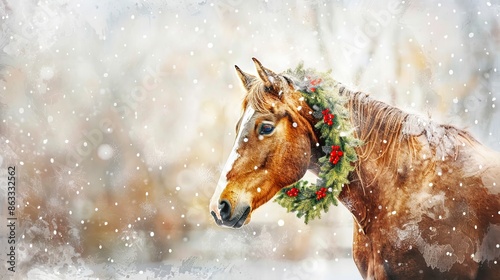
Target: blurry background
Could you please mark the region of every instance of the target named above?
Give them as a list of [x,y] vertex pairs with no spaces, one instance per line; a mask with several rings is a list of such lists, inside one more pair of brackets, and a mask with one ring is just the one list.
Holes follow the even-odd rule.
[[[208,211],[208,203],[232,143],[243,93],[233,67],[236,63],[246,72],[255,73],[251,57],[257,57],[267,68],[281,72],[302,62],[321,71],[332,69],[334,77],[345,84],[370,93],[373,97],[412,112],[467,129],[483,143],[500,151],[500,112],[496,106],[500,88],[500,6],[498,1],[333,1],[308,0],[246,1],[241,0],[129,1],[33,1],[1,0],[0,5],[0,170],[4,175],[8,165],[17,167],[18,272],[9,276],[32,279],[70,278],[275,279],[329,279],[334,275],[340,279],[360,279],[351,257],[352,220],[342,205],[307,225],[272,202],[253,213],[252,223],[238,231],[216,227]],[[6,177],[2,175],[1,190],[2,217],[6,217]],[[2,247],[7,246],[6,229],[1,227]]]

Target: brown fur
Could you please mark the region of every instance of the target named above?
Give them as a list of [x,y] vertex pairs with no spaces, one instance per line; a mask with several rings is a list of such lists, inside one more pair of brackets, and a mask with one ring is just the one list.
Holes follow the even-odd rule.
[[[467,133],[452,126],[440,125],[403,112],[396,108],[372,99],[365,94],[343,88],[339,91],[349,100],[346,105],[351,115],[351,124],[356,128],[355,135],[366,144],[357,148],[358,160],[355,171],[350,174],[351,183],[342,190],[339,199],[353,215],[355,222],[353,252],[354,259],[364,279],[493,279],[500,275],[500,155],[483,146]],[[248,142],[241,146],[239,152],[240,156],[227,176],[228,184],[220,197],[230,201],[235,206],[242,202],[248,203],[252,211],[270,199],[282,188],[300,179],[307,168],[318,173],[317,159],[323,154],[316,144],[319,140],[318,132],[314,130],[315,119],[311,116],[311,108],[300,99],[301,93],[297,91],[284,78],[274,74],[275,82],[272,88],[264,87],[264,83],[257,78],[247,79],[251,81],[243,107],[251,106],[257,111],[252,126],[264,119],[271,119],[281,130],[260,142],[252,130],[248,132]],[[261,185],[260,193],[254,190]]]

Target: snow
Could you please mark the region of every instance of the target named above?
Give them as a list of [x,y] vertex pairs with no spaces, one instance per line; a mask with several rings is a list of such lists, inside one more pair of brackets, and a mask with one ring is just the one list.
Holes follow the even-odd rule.
[[[424,131],[429,142],[439,148],[439,156],[448,156],[454,149],[437,123],[447,123],[466,128],[484,144],[500,151],[498,96],[500,91],[498,26],[500,8],[499,3],[450,1],[437,4],[432,1],[261,1],[257,3],[239,0],[135,1],[8,1],[0,2],[0,174],[5,174],[8,166],[17,167],[16,211],[21,224],[16,230],[19,271],[13,276],[18,279],[50,279],[57,278],[94,279],[123,278],[146,279],[168,277],[176,279],[330,279],[333,275],[341,279],[360,279],[351,255],[352,222],[350,214],[341,205],[309,225],[270,202],[252,214],[252,222],[240,230],[221,229],[215,226],[207,208],[220,176],[228,171],[224,166],[235,140],[234,126],[240,116],[243,93],[233,67],[236,63],[243,71],[257,75],[251,57],[256,57],[268,68],[278,73],[303,61],[305,66],[323,70],[331,69],[336,80],[370,93],[372,97],[421,115],[431,114],[433,122],[410,119],[405,133],[417,135]],[[455,248],[421,245],[430,264],[440,268],[448,267],[452,258],[461,257]],[[432,207],[443,211],[429,214],[438,219],[448,215],[441,203],[444,197],[429,197]],[[487,241],[492,249],[499,245],[498,228],[492,228]],[[499,192],[494,178],[484,178],[491,192]],[[487,249],[484,255],[474,254],[475,259],[491,258],[496,252]],[[3,186],[0,190],[0,205],[6,201],[7,191]],[[415,235],[410,224],[400,234]],[[0,185],[5,186],[5,175],[0,175]],[[7,245],[2,237],[0,246]],[[446,259],[436,259],[441,253]]]
[[106,144],[103,144],[98,147],[97,153],[100,159],[101,158],[103,160],[108,160],[112,158],[113,156],[113,149],[110,145]]
[[[415,115],[409,115],[404,122],[402,130],[403,135],[417,136],[424,135],[426,139],[426,143],[435,151],[432,156],[438,159],[444,159],[448,157],[452,157],[457,153],[457,149],[455,142],[458,137],[456,130],[447,128],[434,121]],[[428,155],[423,152],[422,157],[425,159]]]
[[276,261],[257,261],[250,263],[244,260],[225,263],[220,260],[207,260],[197,257],[193,257],[182,261],[169,261],[159,264],[149,264],[131,265],[130,273],[122,271],[119,266],[110,261],[111,264],[97,264],[86,266],[69,265],[63,268],[34,267],[27,275],[30,279],[52,279],[62,277],[81,279],[106,279],[110,278],[129,279],[174,279],[178,280],[221,279],[260,279],[264,280],[285,279],[331,279],[332,274],[340,279],[357,280],[363,278],[351,274],[349,270],[355,268],[345,259],[335,260],[334,266],[324,261],[311,259],[294,265],[286,262]]

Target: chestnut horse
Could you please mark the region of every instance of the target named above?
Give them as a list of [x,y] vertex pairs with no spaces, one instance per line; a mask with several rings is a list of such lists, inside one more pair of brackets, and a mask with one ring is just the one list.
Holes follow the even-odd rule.
[[[354,260],[364,279],[500,279],[500,154],[482,145],[466,132],[452,126],[437,124],[370,98],[367,94],[350,90],[339,84],[337,93],[346,98],[346,105],[355,136],[365,144],[356,148],[357,158],[355,169],[349,176],[350,183],[343,187],[338,198],[352,214],[355,221],[353,249]],[[273,197],[278,191],[298,181],[308,169],[317,174],[319,170],[318,159],[323,156],[320,135],[314,126],[317,121],[311,113],[314,109],[305,102],[300,89],[301,81],[286,74],[276,74],[255,60],[258,76],[243,73],[236,65],[237,72],[247,93],[243,103],[243,114],[237,125],[237,135],[234,146],[225,165],[210,204],[210,211],[217,224],[237,228],[249,222],[253,211]]]

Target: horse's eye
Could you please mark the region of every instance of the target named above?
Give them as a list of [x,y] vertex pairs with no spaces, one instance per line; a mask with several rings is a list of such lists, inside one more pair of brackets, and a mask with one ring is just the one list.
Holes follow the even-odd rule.
[[259,127],[258,131],[260,135],[269,135],[273,132],[275,127],[272,124],[268,123],[262,123]]

